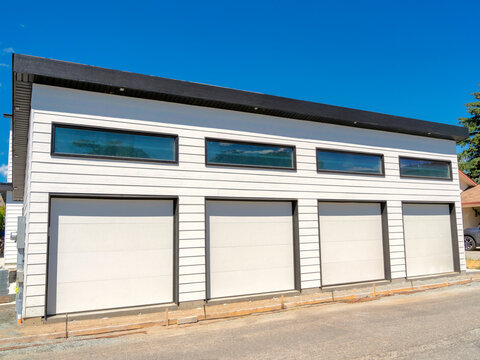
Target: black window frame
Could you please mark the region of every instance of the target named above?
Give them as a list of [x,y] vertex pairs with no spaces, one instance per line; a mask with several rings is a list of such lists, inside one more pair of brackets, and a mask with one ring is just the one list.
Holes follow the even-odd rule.
[[[296,145],[289,145],[274,143],[270,143],[247,141],[235,140],[206,137],[204,142],[205,150],[205,166],[211,166],[244,168],[265,169],[275,170],[282,171],[297,171],[296,150]],[[235,144],[248,145],[252,145],[281,147],[288,148],[292,149],[293,163],[292,162],[293,168],[271,166],[255,165],[234,164],[224,163],[208,162],[207,143],[209,141],[222,142]]]
[[[405,156],[399,156],[398,161],[400,178],[423,179],[435,180],[446,181],[453,181],[452,161],[450,160],[442,160],[430,158],[424,158]],[[449,178],[445,178],[430,176],[408,175],[402,175],[401,160],[402,159],[416,160],[425,161],[432,161],[444,163],[447,163],[449,168]]]
[[[327,173],[346,174],[361,175],[372,176],[385,177],[385,170],[384,153],[375,153],[354,151],[344,150],[337,150],[329,148],[316,147],[315,150],[316,161],[316,165],[317,173]],[[352,154],[375,156],[379,157],[381,161],[381,173],[372,173],[357,171],[328,170],[323,169],[319,169],[318,164],[319,157],[318,150],[325,152],[335,153]]]
[[[153,132],[120,129],[100,127],[68,124],[60,123],[52,123],[51,136],[51,144],[50,153],[52,157],[63,157],[84,158],[88,158],[108,160],[115,160],[139,162],[147,162],[171,164],[178,164],[179,153],[178,140],[178,135]],[[67,128],[82,130],[100,131],[113,133],[148,136],[154,137],[169,138],[174,139],[174,160],[166,160],[147,158],[126,157],[120,156],[97,155],[93,154],[78,154],[55,152],[55,131],[56,127]]]

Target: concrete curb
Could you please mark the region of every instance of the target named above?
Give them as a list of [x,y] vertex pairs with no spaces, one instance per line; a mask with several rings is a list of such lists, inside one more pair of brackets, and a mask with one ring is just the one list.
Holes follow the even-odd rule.
[[[256,314],[272,312],[298,307],[334,303],[353,303],[363,301],[373,301],[383,297],[404,294],[410,294],[452,286],[465,285],[474,282],[480,282],[480,277],[450,281],[447,277],[444,281],[431,284],[424,284],[425,280],[410,280],[411,287],[404,287],[404,282],[397,288],[392,284],[380,286],[373,285],[371,290],[365,292],[366,288],[347,290],[332,290],[331,295],[327,293],[317,293],[318,297],[313,299],[284,302],[283,295],[280,303],[267,306],[255,307],[255,301],[252,302],[253,307],[224,312],[204,313],[206,315],[187,316],[169,319],[167,311],[165,320],[151,321],[93,328],[59,331],[43,334],[12,337],[0,339],[0,352],[31,346],[39,346],[41,342],[52,340],[79,337],[87,339],[89,336],[131,332],[155,326],[184,325],[194,324],[200,321],[223,319],[241,317]],[[414,287],[414,282],[419,285]]]

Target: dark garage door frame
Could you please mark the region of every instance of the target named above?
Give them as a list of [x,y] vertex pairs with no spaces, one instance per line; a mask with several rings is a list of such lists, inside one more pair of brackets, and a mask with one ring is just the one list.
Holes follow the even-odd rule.
[[389,243],[388,220],[388,213],[386,201],[360,200],[347,200],[343,199],[339,200],[333,199],[320,199],[317,203],[317,208],[322,203],[349,203],[372,204],[380,204],[382,228],[382,238],[384,265],[384,279],[380,279],[368,281],[364,281],[323,286],[322,267],[321,246],[320,217],[317,210],[317,215],[319,247],[320,273],[321,288],[329,288],[354,284],[358,284],[367,282],[384,280],[391,281],[391,269],[390,254]]
[[[408,275],[407,264],[407,250],[405,244],[405,234],[404,211],[404,205],[430,205],[447,205],[449,206],[451,233],[453,261],[453,265],[454,273],[461,273],[460,266],[459,252],[458,239],[457,226],[455,204],[454,202],[432,201],[401,201],[402,211],[402,225],[404,245],[405,257],[405,269],[406,279],[409,279]],[[442,274],[435,274],[431,275],[425,275],[425,277],[434,277],[444,275]],[[413,278],[419,278],[417,276]]]
[[[78,199],[119,200],[169,200],[173,201],[173,218],[174,222],[173,237],[173,253],[174,257],[173,262],[173,301],[177,306],[179,303],[179,284],[178,277],[179,248],[178,203],[178,196],[166,196],[122,195],[88,194],[49,193],[48,208],[47,250],[46,279],[44,314],[43,318],[46,322],[49,317],[55,316],[57,315],[47,316],[48,292],[48,278],[49,264],[50,234],[51,208],[52,200],[56,198]],[[120,311],[131,307],[125,308],[115,308]],[[97,310],[100,311],[107,311],[108,309]]]
[[[301,290],[299,246],[298,210],[298,199],[285,198],[281,199],[277,198],[271,199],[273,198],[243,197],[205,197],[204,207],[205,245],[205,272],[206,276],[205,280],[206,290],[206,300],[207,302],[211,300],[215,301],[217,299],[211,299],[210,286],[210,258],[209,239],[209,235],[207,232],[207,201],[240,201],[263,202],[290,202],[292,205],[293,233],[293,239],[294,271],[294,290],[299,291]],[[260,293],[256,294],[247,294],[246,297],[255,297],[264,295],[266,293]]]

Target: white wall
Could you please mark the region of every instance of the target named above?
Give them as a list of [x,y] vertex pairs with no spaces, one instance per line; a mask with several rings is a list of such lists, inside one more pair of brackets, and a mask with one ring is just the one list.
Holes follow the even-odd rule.
[[[4,258],[6,267],[12,268],[16,266],[17,260],[17,250],[16,243],[11,238],[11,232],[17,232],[17,218],[22,215],[23,202],[13,201],[13,195],[11,191],[7,192],[5,207],[5,243]],[[7,180],[8,184],[12,182],[12,131],[10,126],[9,145],[8,165]]]
[[[320,287],[321,283],[319,261],[318,220],[318,199],[367,200],[387,201],[389,224],[391,269],[393,278],[406,277],[405,266],[401,201],[433,201],[456,202],[461,268],[465,269],[458,173],[455,142],[451,141],[266,116],[66,89],[34,84],[33,88],[30,145],[27,168],[26,185],[27,239],[26,317],[43,316],[45,299],[45,278],[47,251],[48,192],[179,196],[179,261],[180,301],[205,299],[205,247],[204,196],[280,198],[298,199],[301,278],[302,288]],[[88,125],[101,127],[177,134],[179,138],[179,164],[164,164],[71,158],[50,156],[51,122]],[[216,167],[204,166],[204,140],[206,136],[231,139],[296,145],[298,170],[294,171]],[[322,147],[337,149],[381,153],[385,155],[385,177],[317,173],[315,147]],[[399,179],[398,155],[430,157],[452,161],[454,181],[411,179]]]
[[11,232],[17,232],[17,218],[22,215],[23,202],[13,201],[12,191],[8,191],[7,196],[5,208],[6,213],[5,218],[5,246],[4,255],[5,263],[6,267],[11,268],[15,268],[17,261],[17,247],[16,242],[11,239]]
[[463,219],[463,225],[464,229],[465,229],[478,226],[480,223],[480,217],[476,215],[476,213],[472,207],[464,207],[463,209],[462,207]]

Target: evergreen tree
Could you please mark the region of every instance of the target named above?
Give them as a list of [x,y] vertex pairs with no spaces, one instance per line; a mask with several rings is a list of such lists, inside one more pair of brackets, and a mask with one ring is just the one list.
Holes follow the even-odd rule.
[[466,104],[467,112],[472,116],[459,118],[459,122],[469,130],[469,137],[458,144],[463,147],[463,151],[458,156],[460,170],[467,174],[471,178],[478,183],[480,182],[480,92],[475,92],[471,95],[477,100]]

